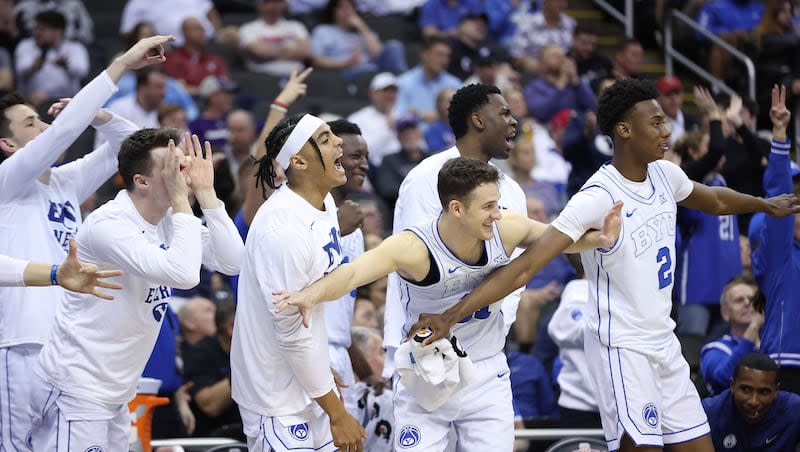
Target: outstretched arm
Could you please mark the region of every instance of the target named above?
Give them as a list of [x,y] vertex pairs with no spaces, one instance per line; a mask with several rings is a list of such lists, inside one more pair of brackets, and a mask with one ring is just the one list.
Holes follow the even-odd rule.
[[394,271],[408,269],[420,257],[427,258],[427,249],[422,241],[410,232],[406,231],[387,238],[376,248],[358,256],[352,263],[342,265],[325,277],[299,292],[286,292],[279,290],[274,292],[277,314],[290,306],[295,306],[299,308],[303,317],[303,324],[308,328],[310,316],[310,309],[321,302],[338,299],[353,289],[374,281]]

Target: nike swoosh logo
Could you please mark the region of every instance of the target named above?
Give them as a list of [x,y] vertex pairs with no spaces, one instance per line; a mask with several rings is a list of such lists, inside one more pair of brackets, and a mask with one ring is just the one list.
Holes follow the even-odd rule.
[[497,374],[497,378],[501,378],[507,374],[508,374],[509,371],[504,371],[506,372],[502,372]]
[[454,272],[459,268],[460,268],[460,266],[456,266],[458,267],[455,267],[448,269],[448,274],[452,274]]
[[625,213],[626,217],[630,217],[635,213],[636,209],[633,210]]
[[778,435],[776,435],[772,437],[768,439],[767,439],[765,444],[768,445],[773,442],[773,441],[777,439]]

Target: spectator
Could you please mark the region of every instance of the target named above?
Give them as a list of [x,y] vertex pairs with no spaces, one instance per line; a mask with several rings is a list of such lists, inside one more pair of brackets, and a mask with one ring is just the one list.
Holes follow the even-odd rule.
[[420,7],[424,4],[426,0],[356,0],[357,9],[363,13],[378,16],[394,15],[395,14],[403,16],[410,16]]
[[206,337],[187,350],[183,357],[185,380],[194,383],[190,390],[192,397],[191,405],[196,415],[196,436],[220,436],[217,432],[224,432],[225,436],[232,436],[240,440],[244,439],[238,407],[231,397],[230,360],[229,356],[235,315],[235,304],[230,300],[223,300],[218,306],[215,315],[216,335]]
[[565,56],[564,52],[558,45],[547,45],[540,52],[541,76],[529,83],[525,88],[525,93],[531,115],[538,120],[544,123],[549,122],[557,112],[565,109],[574,110],[579,112],[594,111],[597,103],[589,85],[578,77],[575,62],[570,58]]
[[423,42],[420,54],[420,65],[404,73],[397,78],[398,92],[398,98],[394,110],[395,116],[402,117],[416,115],[424,121],[423,128],[427,128],[425,124],[435,121],[438,117],[435,104],[435,98],[442,89],[447,88],[458,89],[461,85],[460,80],[445,71],[449,63],[451,52],[450,44],[442,38],[430,38]]
[[15,18],[16,17],[15,6],[13,0],[0,0],[0,47],[6,50],[9,54],[13,54],[15,48],[20,38],[20,33]]
[[438,93],[436,100],[438,119],[431,124],[425,133],[425,140],[429,153],[435,153],[447,149],[455,145],[455,137],[451,128],[447,120],[447,113],[450,102],[456,90],[451,88],[446,88]]
[[89,69],[89,57],[85,47],[78,42],[65,39],[65,18],[61,13],[54,11],[45,11],[36,15],[33,36],[20,42],[15,51],[15,63],[19,89],[35,106],[48,99],[71,97],[80,89],[82,79],[87,76]]
[[435,37],[447,39],[454,37],[459,23],[462,17],[468,14],[472,14],[484,11],[479,1],[475,0],[427,0],[420,9],[419,18],[419,25],[422,31],[422,35],[424,39]]
[[[141,128],[159,128],[158,117],[158,110],[164,101],[166,86],[166,75],[156,69],[146,68],[136,73],[136,93],[112,101],[107,108],[115,113],[128,119]],[[102,134],[98,133],[96,142],[102,142]]]
[[189,122],[189,128],[193,134],[197,134],[201,141],[209,141],[213,149],[221,151],[223,147],[227,144],[228,134],[226,120],[227,116],[233,109],[234,93],[237,88],[236,84],[229,79],[216,77],[206,78],[200,88],[199,94],[206,99],[206,105],[199,118]]
[[520,70],[530,73],[537,74],[541,73],[540,53],[544,47],[551,44],[559,46],[564,53],[568,52],[571,46],[576,22],[573,18],[564,13],[567,7],[567,0],[542,0],[542,10],[536,13],[524,15],[520,20],[511,42],[510,50],[516,65]]
[[[800,366],[795,358],[800,355],[800,329],[796,328],[795,319],[800,318],[800,215],[796,213],[780,220],[770,217],[753,219],[754,227],[750,234],[753,272],[765,297],[765,321],[761,336],[761,351],[774,359],[780,367],[779,378],[784,389],[791,392],[800,393]],[[790,167],[790,155],[791,144],[787,138],[786,130],[790,119],[790,113],[785,107],[785,87],[773,87],[771,115],[773,137],[768,166],[763,178],[766,196],[800,192],[799,169]]]
[[217,333],[215,319],[216,307],[212,301],[207,298],[200,296],[196,296],[191,298],[178,308],[177,315],[180,325],[180,330],[182,338],[181,349],[181,355],[184,356],[189,352],[192,347],[208,336],[213,336]]
[[[359,416],[367,433],[367,437],[363,444],[363,450],[374,452],[389,452],[394,450],[392,444],[394,424],[393,407],[393,392],[388,388],[367,387],[363,381],[355,384],[355,392],[360,395],[358,404]],[[385,352],[382,346],[382,337],[378,329],[353,326],[351,330],[352,341],[355,348],[359,350],[374,375],[380,375],[385,362]]]
[[[569,198],[577,193],[590,176],[604,163],[610,160],[613,153],[612,145],[606,136],[599,133],[597,126],[597,118],[594,111],[579,113],[571,117],[562,139],[563,158],[572,166],[567,181],[566,193]],[[609,76],[600,80],[597,89],[597,97],[598,99],[604,90],[615,82],[615,78]]]
[[199,94],[200,84],[209,77],[231,78],[226,61],[221,57],[206,50],[208,39],[203,28],[202,21],[196,17],[187,17],[182,24],[181,30],[184,37],[184,45],[169,53],[163,69],[166,74],[179,81],[192,96]]
[[8,50],[0,46],[0,91],[3,95],[14,89],[14,74],[12,57]]
[[359,349],[369,365],[374,375],[380,375],[383,369],[385,358],[385,352],[382,346],[382,337],[379,331],[374,327],[359,326],[354,324],[351,329],[352,341],[353,345]]
[[381,164],[384,156],[395,152],[400,149],[400,145],[395,128],[393,110],[397,100],[398,87],[396,77],[392,74],[387,72],[376,74],[370,82],[369,93],[371,105],[363,107],[350,115],[348,120],[358,125],[367,144],[368,148],[372,150],[369,155],[371,167],[377,169]]
[[511,171],[512,178],[519,184],[526,196],[531,195],[535,196],[538,202],[542,204],[544,211],[543,218],[531,217],[537,220],[547,223],[549,218],[554,218],[560,211],[563,205],[559,195],[554,185],[550,183],[538,181],[533,178],[531,174],[536,164],[536,155],[532,139],[521,136],[516,139],[508,161]]
[[186,117],[186,112],[180,106],[173,104],[162,104],[158,111],[158,120],[160,127],[167,127],[176,129],[181,135],[189,131],[187,118]]
[[[792,3],[788,0],[772,0],[767,3],[761,21],[754,29],[754,45],[755,49],[754,62],[756,70],[756,91],[758,104],[764,105],[768,104],[771,87],[777,84],[785,84],[789,91],[791,100],[789,108],[793,111],[796,96],[800,95],[800,36],[792,29]],[[770,123],[768,112],[766,111],[758,117],[758,123],[761,128],[767,128]]]
[[460,79],[465,80],[473,74],[474,68],[474,61],[482,48],[486,47],[487,29],[487,23],[488,19],[486,14],[481,12],[474,12],[462,16],[451,42],[452,50],[448,68],[448,72]]
[[539,126],[534,127],[533,136],[537,164],[532,173],[532,177],[537,180],[552,183],[560,194],[563,193],[570,171],[569,163],[563,158],[563,137],[571,119],[575,112],[567,108],[556,113],[545,127]]
[[[764,3],[748,0],[712,0],[702,6],[697,17],[697,22],[708,31],[718,36],[730,44],[742,50],[745,44],[751,39],[750,32],[754,29],[761,19],[764,9]],[[713,76],[721,80],[725,80],[731,61],[731,54],[717,45],[711,45],[709,69]],[[706,43],[707,39],[701,34],[697,32],[696,37],[698,41]]]
[[66,40],[79,41],[86,45],[92,44],[94,40],[93,28],[94,26],[92,18],[81,0],[22,0],[16,4],[16,22],[21,25],[23,34],[27,36],[32,35],[36,24],[35,18],[39,13],[50,10],[56,11],[64,16],[66,25],[65,36]]
[[124,37],[128,37],[136,25],[142,22],[150,23],[159,35],[174,35],[176,39],[173,44],[177,46],[183,45],[183,36],[181,32],[182,24],[186,18],[195,17],[200,20],[207,37],[212,38],[221,27],[221,19],[211,0],[169,0],[160,2],[156,5],[150,0],[128,0],[122,12],[120,27],[120,34]]
[[226,122],[227,134],[227,143],[221,148],[225,155],[225,160],[233,176],[238,175],[240,166],[246,163],[250,155],[251,149],[256,139],[256,126],[253,115],[247,110],[238,109],[232,111],[228,114]]
[[711,394],[719,394],[729,387],[737,363],[747,354],[757,350],[760,342],[759,334],[764,323],[764,315],[754,309],[753,304],[757,289],[754,280],[746,277],[734,277],[723,289],[720,301],[720,310],[722,317],[730,326],[730,332],[719,339],[708,343],[700,351],[700,366],[701,374]]
[[354,80],[358,74],[371,71],[385,71],[399,73],[407,70],[404,47],[400,41],[392,40],[381,42],[380,38],[359,16],[351,0],[331,0],[323,11],[323,22],[314,28],[311,38],[311,49],[313,65],[318,68],[342,70],[343,76],[348,80]]
[[778,365],[766,355],[759,353],[752,353],[743,357],[738,364],[729,388],[717,396],[703,400],[703,407],[708,417],[714,448],[718,451],[787,451],[794,450],[800,440],[800,419],[797,415],[800,410],[800,396],[781,390],[781,385],[778,375]]
[[577,69],[578,76],[587,81],[593,89],[596,89],[596,83],[601,79],[607,76],[611,73],[613,65],[611,61],[605,56],[596,51],[597,36],[596,32],[589,27],[578,24],[575,28],[573,36],[572,46],[566,54],[575,61]]
[[514,405],[523,422],[529,423],[559,416],[552,386],[547,371],[537,358],[529,354],[513,351],[508,353],[508,363],[510,371],[511,386]]
[[281,77],[288,77],[294,70],[298,70],[303,67],[302,61],[310,56],[310,47],[308,30],[302,23],[282,18],[286,8],[286,0],[259,0],[257,4],[258,19],[244,24],[239,28],[239,43],[240,49],[244,54],[247,69],[254,72],[259,72]]
[[640,78],[644,51],[640,42],[634,39],[631,38],[623,40],[614,53],[613,65],[611,74],[618,79],[627,78]]
[[473,74],[464,80],[464,86],[477,83],[488,85],[496,85],[503,93],[509,93],[513,90],[518,88],[520,76],[511,66],[509,62],[510,60],[505,51],[494,46],[489,45],[480,47],[472,61]]
[[683,85],[679,77],[665,75],[658,79],[656,86],[659,93],[657,100],[670,121],[671,129],[670,143],[673,145],[688,131],[694,130],[700,126],[698,119],[693,116],[686,113],[682,110],[683,98]]
[[397,133],[401,148],[399,152],[386,156],[378,170],[373,184],[377,192],[386,203],[390,210],[393,210],[398,197],[399,188],[408,173],[421,161],[428,155],[427,151],[424,147],[424,141],[422,133],[419,128],[419,121],[414,117],[397,120]]
[[[368,298],[359,297],[355,299],[355,303],[352,326],[355,327],[378,328],[377,310],[374,303]],[[382,373],[382,368],[378,371]]]
[[594,395],[593,380],[586,363],[583,345],[583,339],[585,322],[584,313],[588,307],[588,282],[585,277],[581,261],[579,255],[568,255],[567,258],[576,270],[578,278],[572,280],[564,287],[560,302],[547,326],[548,334],[559,348],[559,356],[563,365],[558,373],[557,380],[560,391],[558,399],[558,407],[560,414],[559,426],[563,428],[600,428],[601,422],[597,400]]

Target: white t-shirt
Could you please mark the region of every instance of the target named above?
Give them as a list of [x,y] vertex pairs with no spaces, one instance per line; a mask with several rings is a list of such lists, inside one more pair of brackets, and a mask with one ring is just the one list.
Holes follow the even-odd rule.
[[[40,68],[32,73],[27,77],[22,76],[31,70],[36,60],[42,53],[32,37],[21,41],[17,46],[14,53],[17,80],[20,90],[24,95],[29,96],[36,91],[42,91],[50,98],[71,97],[80,90],[81,82],[88,74],[90,67],[89,53],[82,43],[65,39],[59,46],[48,49],[43,63]],[[66,60],[66,67],[63,67],[56,62],[60,59]]]
[[552,225],[575,241],[590,229],[602,229],[603,219],[616,201],[623,200],[622,228],[618,242],[610,250],[595,250],[580,253],[589,285],[589,304],[586,314],[586,323],[604,345],[631,349],[644,353],[659,349],[671,339],[675,323],[670,317],[675,258],[676,204],[689,196],[694,185],[678,166],[664,159],[649,163],[646,178],[642,183],[628,180],[611,164],[603,165],[571,199]]
[[[350,329],[352,322],[357,289],[353,289],[352,291],[335,301],[324,303],[326,328],[327,330],[329,344],[349,348],[351,344],[351,338]],[[341,238],[341,248],[343,257],[342,263],[352,262],[355,258],[364,253],[364,242],[363,233],[359,227],[355,231]]]
[[[102,146],[83,158],[51,170],[49,180],[45,181],[38,179],[90,124],[95,114],[117,88],[104,71],[78,93],[66,108],[44,132],[0,164],[0,253],[31,261],[59,263],[64,259],[68,250],[68,239],[75,235],[81,222],[80,204],[116,172],[118,147],[124,138],[137,129],[135,125],[115,115],[112,120],[97,128],[110,136],[113,142]],[[0,287],[0,347],[24,344],[43,344],[48,336],[58,301],[64,291],[58,286],[32,289]]]
[[201,262],[211,269],[229,275],[238,274],[245,249],[236,228],[223,207],[202,210],[208,226],[202,226],[200,219],[186,213],[167,214],[156,226],[143,219],[125,190],[121,190],[116,197],[90,214],[77,237],[79,260],[96,263],[100,268],[117,268],[124,271],[124,275],[114,280],[124,286],[111,303],[91,295],[66,292],[58,307],[55,324],[33,370],[46,382],[69,396],[113,406],[129,402],[135,395],[136,385],[155,344],[173,287],[189,290],[198,284]]
[[24,286],[24,270],[27,266],[29,262],[28,261],[16,259],[5,255],[0,255],[0,286]]
[[331,371],[323,303],[312,308],[310,328],[305,328],[298,310],[291,307],[276,315],[274,301],[274,290],[299,291],[335,269],[343,260],[336,206],[330,193],[324,200],[324,210],[319,210],[284,184],[261,206],[253,220],[246,242],[246,255],[239,281],[239,296],[231,350],[232,396],[239,406],[257,414],[267,416],[294,415],[312,407],[313,399],[321,397],[335,388]]
[[[461,156],[456,146],[425,159],[408,173],[400,188],[394,214],[393,234],[400,232],[411,226],[421,225],[437,218],[441,214],[442,208],[438,196],[438,174],[443,165],[449,160]],[[402,327],[405,321],[405,314],[401,300],[398,276],[393,272],[389,277],[386,300],[384,331],[384,346],[396,349],[403,338]],[[527,207],[525,195],[520,186],[511,178],[501,173],[501,177],[498,183],[501,197],[499,201],[500,208],[515,211],[527,217]],[[504,321],[507,332],[514,320],[522,288],[504,299],[503,306]],[[383,373],[391,375],[391,353],[387,353],[386,367]],[[521,251],[517,250],[512,256],[518,255]]]
[[[254,42],[265,42],[277,46],[288,44],[298,41],[308,39],[309,35],[308,31],[301,22],[280,18],[276,23],[271,25],[259,19],[243,24],[239,29],[239,45],[243,47]],[[271,74],[277,76],[287,76],[295,69],[299,70],[303,67],[302,62],[293,60],[274,60],[259,62],[246,58],[246,66],[249,71]]]
[[[147,111],[142,108],[136,100],[135,93],[128,96],[122,97],[111,102],[106,109],[127,119],[140,128],[159,128],[158,114],[157,110]],[[95,148],[108,139],[103,132],[95,134]]]
[[563,366],[558,375],[557,381],[561,390],[557,405],[575,410],[590,411],[598,411],[597,402],[592,385],[592,377],[587,366],[583,343],[583,339],[586,311],[588,307],[588,281],[584,279],[576,279],[567,283],[562,292],[559,304],[548,325],[548,333],[558,347],[560,356]]
[[383,158],[387,155],[401,151],[401,146],[394,127],[390,122],[389,116],[381,114],[374,106],[370,105],[362,108],[351,114],[348,118],[348,120],[358,125],[362,132],[362,135],[370,151],[369,156],[370,165],[377,167],[381,165]]
[[184,45],[184,36],[182,30],[182,24],[185,19],[192,17],[199,19],[203,26],[207,37],[212,38],[215,32],[214,28],[207,16],[208,12],[214,7],[211,0],[168,0],[155,3],[151,0],[128,0],[122,12],[120,27],[120,34],[130,33],[138,23],[146,22],[152,25],[158,35],[174,35],[176,39],[171,45],[178,47]]

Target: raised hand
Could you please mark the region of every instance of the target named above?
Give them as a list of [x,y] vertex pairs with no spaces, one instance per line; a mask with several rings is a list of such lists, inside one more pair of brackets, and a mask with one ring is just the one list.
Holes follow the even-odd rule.
[[773,87],[771,93],[771,106],[769,115],[773,125],[773,137],[778,140],[783,141],[787,140],[786,132],[791,116],[791,114],[786,107],[786,86],[776,84]]
[[186,174],[182,170],[182,164],[184,160],[184,156],[178,150],[173,140],[170,140],[168,144],[168,151],[164,156],[164,163],[161,175],[170,201],[174,211],[186,213],[192,212],[188,200],[188,196],[190,191]]
[[719,109],[717,104],[710,92],[704,87],[698,85],[694,87],[694,101],[696,105],[703,113],[711,119],[719,119]]
[[340,226],[342,236],[346,236],[354,231],[362,224],[364,218],[364,214],[358,203],[350,200],[347,200],[338,207],[337,215]]
[[307,91],[307,85],[304,80],[312,73],[314,68],[310,67],[298,74],[296,69],[292,71],[289,79],[282,90],[276,98],[276,100],[286,105],[291,105],[299,98],[304,96]]
[[150,65],[162,63],[166,61],[164,44],[174,41],[175,37],[171,35],[167,36],[156,35],[151,37],[145,38],[139,41],[121,56],[117,59],[125,65],[126,69],[133,70],[137,70]]
[[768,206],[767,210],[764,212],[773,217],[784,217],[791,214],[800,213],[800,199],[793,194],[784,194],[766,199]]
[[310,325],[311,315],[311,309],[316,303],[308,295],[301,291],[299,292],[286,292],[278,290],[273,292],[274,299],[273,304],[277,305],[275,310],[276,314],[279,314],[292,305],[297,308],[302,317],[302,323],[307,329]]
[[743,121],[741,116],[741,112],[743,105],[741,97],[737,95],[731,97],[729,106],[725,111],[725,117],[733,126],[737,128],[742,125]]
[[59,284],[66,289],[76,292],[91,294],[99,298],[110,300],[115,299],[112,295],[99,291],[98,288],[102,288],[118,290],[124,288],[121,285],[104,281],[102,279],[117,277],[122,276],[123,272],[120,270],[112,270],[100,271],[96,265],[79,262],[77,258],[77,246],[75,240],[69,239],[69,252],[67,258],[58,266],[57,277]]
[[199,138],[196,134],[191,136],[187,132],[184,136],[184,143],[187,153],[185,164],[185,171],[191,189],[200,204],[201,208],[214,208],[219,206],[213,184],[214,182],[214,171],[213,154],[210,143],[211,142],[205,141],[205,147],[201,146]]

